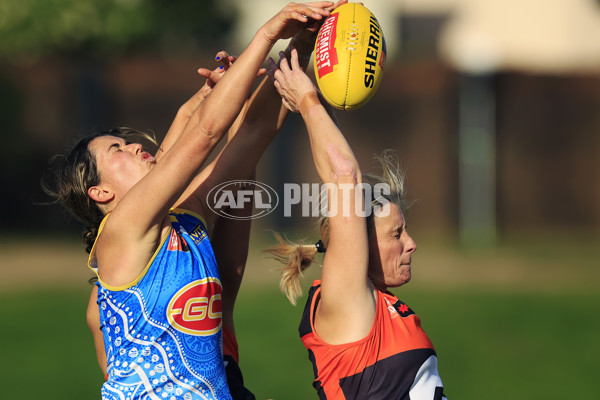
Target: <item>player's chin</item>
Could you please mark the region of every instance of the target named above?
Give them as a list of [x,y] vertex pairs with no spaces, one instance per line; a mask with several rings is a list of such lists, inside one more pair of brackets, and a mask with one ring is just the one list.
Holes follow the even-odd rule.
[[411,269],[410,265],[406,266],[403,265],[401,271],[398,275],[394,282],[391,282],[387,285],[390,287],[399,287],[408,283],[411,279],[412,278]]
[[403,279],[387,285],[389,287],[396,288],[404,285],[410,282],[410,277],[406,278],[408,279]]
[[403,265],[402,268],[401,277],[402,281],[402,285],[406,284],[406,283],[410,282],[411,278],[412,278],[411,265],[409,264],[407,265]]

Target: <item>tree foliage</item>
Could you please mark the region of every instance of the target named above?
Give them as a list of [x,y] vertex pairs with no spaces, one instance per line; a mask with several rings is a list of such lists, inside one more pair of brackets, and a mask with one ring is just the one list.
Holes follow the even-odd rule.
[[105,55],[134,50],[148,51],[168,47],[176,47],[186,43],[200,48],[203,41],[221,38],[227,34],[232,24],[234,13],[226,10],[215,0],[1,0],[0,5],[0,58],[7,60],[34,59],[53,53],[87,53]]

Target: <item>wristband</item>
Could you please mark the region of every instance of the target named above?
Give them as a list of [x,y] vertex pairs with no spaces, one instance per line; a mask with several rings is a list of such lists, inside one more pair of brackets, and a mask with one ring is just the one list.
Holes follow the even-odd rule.
[[319,104],[321,104],[316,91],[313,90],[306,93],[303,96],[299,102],[297,108],[300,113],[304,115],[312,106]]

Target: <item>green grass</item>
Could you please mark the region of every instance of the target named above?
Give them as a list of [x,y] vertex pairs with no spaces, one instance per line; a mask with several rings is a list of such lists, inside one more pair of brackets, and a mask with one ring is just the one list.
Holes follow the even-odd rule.
[[[451,399],[567,399],[594,398],[597,391],[594,383],[598,371],[600,323],[600,295],[571,293],[533,294],[454,290],[434,291],[408,286],[396,292],[421,316],[423,326],[436,346],[446,393]],[[3,399],[98,399],[102,378],[95,360],[93,345],[85,323],[85,309],[89,292],[83,286],[81,290],[65,289],[0,293],[0,378]],[[238,301],[236,319],[242,368],[247,384],[260,399],[272,398],[277,400],[317,399],[312,386],[312,368],[296,331],[303,306],[292,307],[276,288],[249,288],[242,289]]]
[[67,289],[19,292],[0,294],[0,380],[4,399],[100,399],[99,388],[103,379],[95,357],[93,343],[85,321],[85,311],[89,297],[89,289],[83,285],[80,291]]
[[466,293],[446,292],[442,293],[416,293],[406,297],[421,317],[425,328],[437,348],[440,365],[440,373],[444,382],[446,395],[456,399],[574,399],[593,398],[596,391],[594,383],[600,349],[597,339],[600,332],[600,295],[534,295],[494,293]]

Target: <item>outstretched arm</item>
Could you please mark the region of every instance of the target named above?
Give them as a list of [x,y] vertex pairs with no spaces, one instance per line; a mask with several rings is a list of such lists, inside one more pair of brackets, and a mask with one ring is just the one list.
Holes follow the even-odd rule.
[[[234,215],[236,219],[218,217],[214,225],[211,241],[219,269],[223,288],[223,316],[224,324],[234,332],[233,310],[245,269],[247,257],[251,222],[248,218],[252,211],[252,204],[246,202],[243,208],[236,210],[229,209],[227,214]],[[279,95],[274,88],[271,80],[265,78],[247,104],[246,110],[242,111],[243,117],[238,119],[229,131],[229,141],[239,132],[241,136],[249,136],[251,140],[245,141],[246,145],[242,147],[242,141],[228,145],[228,151],[239,153],[239,159],[245,158],[251,153],[256,154],[259,159],[266,146],[281,127],[288,113],[288,109],[283,104]],[[296,49],[299,54],[299,65],[304,71],[307,67],[313,50],[317,32],[323,20],[309,23],[297,34],[291,39],[289,44],[281,56],[290,58],[292,49]],[[214,181],[224,178],[214,171],[215,161],[206,170]],[[279,67],[273,59],[269,58],[271,73]],[[235,170],[235,165],[231,165],[231,174],[244,172]],[[330,8],[330,10],[348,1],[342,0]],[[254,136],[263,139],[252,139]],[[239,175],[245,179],[247,175]],[[252,172],[251,179],[255,176]]]
[[329,2],[304,5],[291,3],[260,28],[248,47],[240,56],[190,118],[182,134],[156,165],[120,199],[116,199],[118,206],[106,211],[111,213],[96,244],[100,278],[109,285],[118,286],[129,284],[137,277],[147,263],[163,236],[167,234],[168,220],[166,216],[169,209],[181,195],[202,164],[237,116],[246,100],[256,73],[274,43],[279,39],[292,37],[308,20],[307,15],[317,20],[329,14],[323,7],[330,6]]
[[[208,191],[220,183],[235,179],[245,179],[254,168],[268,145],[282,126],[288,114],[288,110],[282,103],[280,97],[272,86],[272,82],[265,78],[255,91],[253,95],[247,102],[230,129],[228,135],[228,143],[239,132],[243,139],[239,139],[226,147],[226,154],[224,158],[220,155],[200,173],[188,187],[182,197],[178,200],[177,205],[188,209],[195,210],[204,215],[210,229],[213,217],[207,210],[211,204],[206,204]],[[290,57],[292,47],[298,50],[299,56],[299,64],[302,69],[306,69],[310,60],[318,31],[325,19],[311,19],[297,34],[293,36],[285,50],[279,56]],[[212,84],[211,88],[236,59],[223,52],[219,52],[216,59],[222,61],[223,65],[220,70],[211,71],[204,69],[199,70],[207,79],[207,85]],[[324,11],[329,12],[343,4],[348,0],[339,0],[336,4],[330,3]],[[277,68],[276,62],[269,58],[270,68]],[[310,6],[320,6],[328,3],[309,3]]]
[[[246,139],[229,144],[227,149],[232,159],[242,160],[253,154],[257,161],[268,144],[279,130],[288,114],[288,109],[283,104],[279,95],[272,84],[272,71],[277,70],[278,64],[269,57],[270,79],[265,78],[259,86],[230,130],[228,139],[231,140],[238,133]],[[246,203],[244,208],[237,210],[231,210],[227,212],[241,218],[236,220],[220,217],[215,222],[211,240],[219,268],[223,287],[223,318],[225,324],[234,332],[233,309],[245,270],[251,221],[243,218],[248,217],[252,210],[251,204]],[[293,49],[297,49],[299,56],[299,65],[304,71],[307,67],[313,50],[317,32],[323,20],[308,24],[290,40],[289,44],[281,56],[289,58]],[[220,169],[214,170],[217,159],[203,171],[202,175],[207,176],[214,182],[223,181],[227,175],[248,178],[243,168],[253,168],[257,165],[251,161],[244,167],[235,164],[228,167],[221,159]],[[348,0],[339,0],[330,10],[344,4]],[[202,176],[197,179],[199,185],[206,179]]]
[[325,255],[322,273],[321,298],[315,317],[315,326],[320,336],[331,344],[346,343],[361,339],[369,332],[375,315],[375,298],[373,294],[373,287],[367,277],[368,265],[368,245],[366,219],[354,211],[363,209],[364,197],[357,185],[362,182],[361,173],[356,159],[347,141],[319,99],[315,86],[299,67],[297,53],[293,51],[290,62],[283,60],[280,69],[275,72],[275,86],[290,109],[301,113],[308,130],[314,162],[320,178],[333,189],[328,191],[329,221],[329,244]]
[[[246,179],[255,168],[260,158],[268,145],[282,126],[288,113],[287,108],[282,105],[281,98],[277,93],[269,79],[265,78],[258,87],[237,120],[230,130],[228,144],[214,162],[207,166],[191,184],[183,195],[179,204],[185,208],[194,209],[194,203],[199,203],[202,209],[207,210],[213,204],[208,204],[207,192],[222,182],[238,179]],[[293,48],[297,49],[300,55],[299,64],[302,69],[306,69],[308,65],[318,30],[324,19],[312,20],[307,24],[293,37],[285,51],[280,52],[280,57],[289,57]],[[210,227],[214,215],[206,210],[204,215]],[[347,0],[342,0],[335,4],[331,3],[327,11],[347,2]],[[269,64],[271,68],[277,68],[276,62],[269,58]]]

